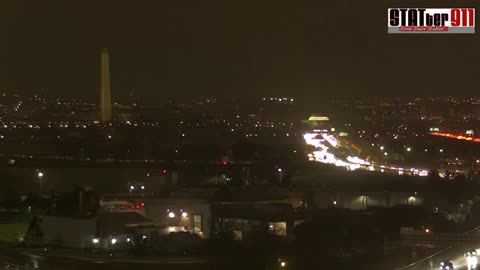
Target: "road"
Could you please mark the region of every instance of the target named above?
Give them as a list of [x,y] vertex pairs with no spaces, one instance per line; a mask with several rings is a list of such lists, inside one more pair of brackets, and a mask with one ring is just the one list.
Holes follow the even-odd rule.
[[[232,267],[225,262],[211,261],[203,259],[198,259],[186,257],[150,259],[140,258],[130,259],[114,258],[89,258],[81,256],[68,256],[46,255],[30,253],[23,253],[1,250],[0,253],[0,269],[16,269],[20,270],[29,269],[46,269],[53,270],[57,269],[76,270],[84,269],[95,270],[100,269],[104,270],[115,269],[156,269],[184,269],[189,270],[218,269],[228,269]],[[11,267],[7,268],[8,264]]]
[[348,170],[355,170],[360,169],[374,172],[389,173],[393,173],[399,175],[428,176],[428,171],[424,169],[412,168],[402,168],[402,167],[390,164],[383,164],[379,162],[368,161],[358,157],[351,150],[347,153],[339,150],[339,147],[342,143],[331,134],[324,132],[313,132],[311,133],[305,133],[303,137],[307,145],[315,147],[314,151],[308,155],[310,161],[314,161],[346,168]]
[[[452,246],[445,249],[425,259],[404,267],[397,269],[398,270],[436,270],[440,269],[440,264],[442,261],[449,260],[453,262],[455,270],[468,270],[467,260],[464,254],[468,251],[472,249],[476,249],[480,248],[480,243],[456,244],[452,243]],[[480,229],[478,226],[477,228],[464,234],[474,237],[480,237]],[[480,270],[480,264],[476,267]]]

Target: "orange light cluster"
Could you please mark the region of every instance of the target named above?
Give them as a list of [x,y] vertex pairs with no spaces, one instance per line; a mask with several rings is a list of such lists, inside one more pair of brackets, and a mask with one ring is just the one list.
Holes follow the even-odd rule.
[[480,138],[473,137],[461,135],[455,134],[446,133],[438,132],[431,132],[430,135],[446,137],[456,139],[470,141],[476,142],[480,142]]

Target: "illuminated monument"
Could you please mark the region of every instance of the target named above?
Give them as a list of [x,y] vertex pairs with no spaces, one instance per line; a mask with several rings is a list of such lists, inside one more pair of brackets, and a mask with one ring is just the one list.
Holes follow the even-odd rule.
[[104,48],[101,53],[101,87],[100,92],[101,90],[100,96],[101,94],[100,101],[100,113],[101,121],[110,121],[112,118],[111,95],[110,82],[109,59],[108,51]]
[[317,130],[321,129],[322,130],[328,130],[330,127],[329,117],[322,115],[316,114],[312,114],[309,118],[308,120],[303,120],[302,122],[302,126],[306,131]]

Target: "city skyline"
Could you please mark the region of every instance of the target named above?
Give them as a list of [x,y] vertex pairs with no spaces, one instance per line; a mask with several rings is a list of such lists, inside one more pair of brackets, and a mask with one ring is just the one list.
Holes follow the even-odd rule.
[[[375,3],[367,7],[361,3],[338,1],[330,3],[309,3],[265,2],[250,9],[249,1],[236,8],[226,4],[182,5],[167,3],[162,4],[145,1],[140,3],[86,2],[71,4],[48,1],[40,3],[2,3],[1,29],[8,41],[0,44],[0,88],[28,94],[40,91],[54,95],[94,97],[98,95],[99,75],[98,52],[105,47],[111,54],[112,87],[120,98],[133,95],[148,98],[161,98],[175,96],[190,96],[247,97],[253,94],[267,96],[302,96],[321,97],[336,94],[349,96],[362,95],[447,95],[452,94],[473,95],[479,80],[475,73],[475,66],[480,56],[478,50],[479,40],[473,35],[422,35],[391,36],[386,33],[386,11],[388,7],[404,5],[400,0],[388,3]],[[433,3],[425,1],[415,5],[448,6],[452,3],[444,1]],[[472,5],[464,0],[459,5]],[[445,56],[446,51],[456,52]]]

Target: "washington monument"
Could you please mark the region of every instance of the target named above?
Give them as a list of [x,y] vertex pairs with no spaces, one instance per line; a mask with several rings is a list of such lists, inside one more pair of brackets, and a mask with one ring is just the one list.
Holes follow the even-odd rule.
[[101,87],[100,92],[101,90],[100,96],[101,94],[100,101],[100,113],[101,121],[109,121],[112,119],[111,96],[110,82],[109,59],[109,55],[107,49],[102,49],[101,54]]

